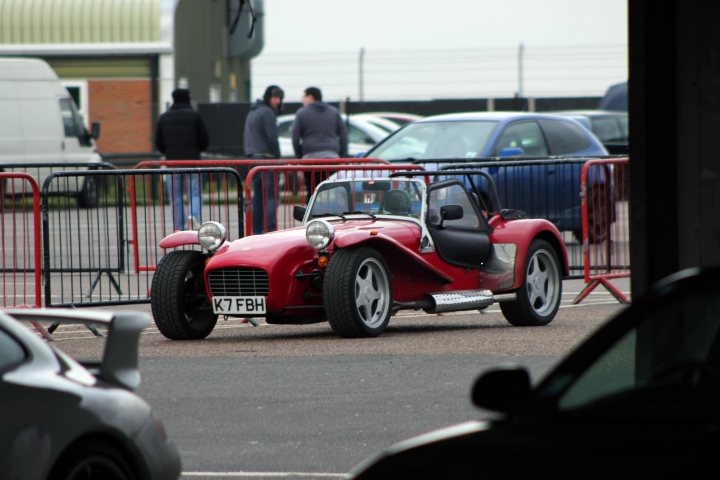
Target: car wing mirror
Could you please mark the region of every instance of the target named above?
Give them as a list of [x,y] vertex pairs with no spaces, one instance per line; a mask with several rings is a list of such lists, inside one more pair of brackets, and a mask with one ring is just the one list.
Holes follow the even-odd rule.
[[501,149],[499,153],[498,154],[499,157],[510,157],[523,156],[525,153],[523,149],[519,147],[508,147]]
[[441,228],[443,227],[446,220],[457,220],[462,218],[464,214],[462,206],[454,204],[450,204],[441,207],[440,212],[440,221],[438,227]]
[[101,130],[100,123],[96,122],[93,122],[91,126],[91,130],[90,135],[95,140],[99,139]]
[[302,222],[305,216],[307,208],[303,206],[295,205],[293,209],[293,218],[298,221]]
[[512,367],[491,370],[484,373],[475,381],[471,394],[473,404],[478,407],[503,413],[510,413],[519,410],[527,401],[531,392],[531,383],[528,371],[522,367]]

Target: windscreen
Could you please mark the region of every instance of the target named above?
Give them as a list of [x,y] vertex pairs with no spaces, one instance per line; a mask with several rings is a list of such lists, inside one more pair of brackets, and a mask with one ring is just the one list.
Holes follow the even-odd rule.
[[316,192],[311,209],[311,218],[336,215],[341,216],[349,214],[391,215],[406,216],[420,219],[422,207],[422,192],[425,186],[421,182],[405,180],[391,180],[361,179],[328,183],[321,185]]
[[484,149],[492,132],[498,123],[494,121],[465,121],[422,122],[410,124],[401,130],[368,153],[369,157],[385,159],[391,161],[406,161],[432,159],[464,159],[475,158],[484,156]]

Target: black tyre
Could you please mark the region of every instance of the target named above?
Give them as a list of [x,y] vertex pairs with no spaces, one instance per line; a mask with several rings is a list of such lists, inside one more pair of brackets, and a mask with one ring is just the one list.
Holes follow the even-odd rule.
[[133,480],[137,478],[129,463],[122,453],[106,442],[94,440],[92,441],[82,441],[70,448],[60,459],[50,475],[49,480]]
[[342,337],[371,337],[379,335],[387,326],[392,310],[392,291],[389,270],[382,256],[374,249],[363,247],[352,249],[341,249],[335,252],[327,268],[323,282],[323,296],[326,316],[333,330]]
[[81,191],[77,193],[78,206],[81,208],[94,208],[98,206],[98,199],[99,195],[98,188],[98,183],[96,178],[92,176],[86,176],[83,181]]
[[204,281],[204,265],[205,255],[197,251],[173,251],[162,258],[157,267],[152,281],[151,292],[151,305],[153,317],[158,329],[165,337],[175,340],[186,340],[203,339],[211,333],[217,321],[217,316],[213,313],[209,298],[206,293]]
[[526,258],[523,281],[521,286],[516,293],[516,300],[508,302],[504,302],[500,304],[503,314],[510,324],[517,326],[541,326],[549,324],[554,318],[560,305],[562,292],[562,282],[560,264],[556,252],[549,243],[543,240],[536,239],[532,242]]

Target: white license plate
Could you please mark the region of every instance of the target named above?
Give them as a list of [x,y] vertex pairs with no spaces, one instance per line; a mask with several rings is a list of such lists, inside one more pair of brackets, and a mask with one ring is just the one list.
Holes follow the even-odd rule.
[[212,297],[213,312],[216,314],[227,315],[262,315],[266,313],[266,297],[262,296],[246,296],[244,297]]

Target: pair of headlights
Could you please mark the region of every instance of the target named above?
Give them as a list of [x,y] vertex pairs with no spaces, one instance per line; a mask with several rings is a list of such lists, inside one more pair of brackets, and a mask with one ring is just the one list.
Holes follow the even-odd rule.
[[[314,248],[320,250],[325,248],[334,239],[334,230],[331,224],[324,220],[313,220],[306,226],[306,237],[309,244]],[[227,232],[225,228],[222,224],[215,222],[207,222],[202,224],[198,232],[198,239],[202,247],[208,251],[213,252],[219,248],[227,238]]]

